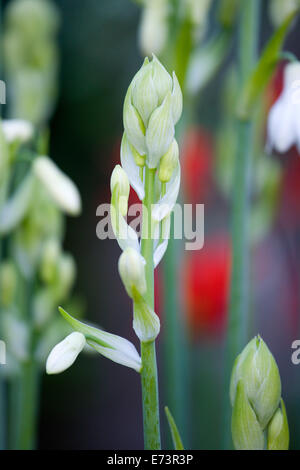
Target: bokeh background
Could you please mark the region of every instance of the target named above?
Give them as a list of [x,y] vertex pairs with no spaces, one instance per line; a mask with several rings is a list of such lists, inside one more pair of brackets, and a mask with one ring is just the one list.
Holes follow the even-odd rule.
[[[122,109],[124,96],[131,79],[143,60],[136,41],[142,8],[128,0],[56,0],[62,19],[59,34],[60,65],[58,102],[51,120],[50,156],[78,184],[83,200],[83,212],[79,218],[68,219],[65,248],[74,254],[79,269],[75,291],[84,299],[85,317],[111,331],[127,338],[137,344],[131,325],[131,305],[118,275],[117,264],[120,251],[115,240],[98,240],[96,236],[96,207],[110,200],[109,180],[112,169],[119,160],[119,146],[122,133]],[[197,103],[193,123],[184,137],[182,146],[183,170],[183,201],[205,204],[205,246],[200,252],[185,252],[176,267],[180,277],[181,314],[186,333],[186,380],[192,386],[182,402],[186,424],[183,433],[187,448],[215,449],[220,447],[220,408],[223,395],[229,392],[222,389],[222,363],[231,259],[230,234],[230,198],[226,192],[226,182],[231,179],[230,165],[224,178],[218,175],[223,172],[219,156],[223,148],[218,136],[223,127],[224,87],[228,74],[228,62],[235,53],[236,38],[229,56],[218,73],[205,88]],[[260,333],[272,351],[279,365],[289,420],[292,447],[300,447],[300,368],[291,364],[291,342],[300,335],[300,203],[300,158],[293,149],[288,155],[269,157],[278,163],[280,179],[275,212],[269,227],[252,246],[251,318],[253,334]],[[143,445],[139,374],[96,355],[81,355],[72,368],[57,376],[43,376],[39,418],[38,449],[140,449]],[[163,326],[158,342],[158,357],[162,406],[166,404],[164,377],[167,367],[164,359],[165,333]],[[267,8],[267,2],[263,2],[260,40],[262,45],[273,31]],[[300,32],[298,22],[289,35],[284,48],[299,56]],[[279,68],[264,98],[270,104],[281,90],[282,67]],[[162,287],[156,300],[158,312],[164,325],[163,299],[169,294]],[[159,287],[164,281],[163,265],[155,276]],[[162,424],[166,431],[166,423],[162,413]],[[4,13],[8,1],[2,3]]]

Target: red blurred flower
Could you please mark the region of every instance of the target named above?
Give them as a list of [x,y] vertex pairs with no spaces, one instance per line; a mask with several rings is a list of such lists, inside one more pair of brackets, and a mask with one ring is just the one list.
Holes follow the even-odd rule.
[[182,283],[184,290],[184,295],[188,324],[194,337],[201,335],[208,336],[215,336],[222,333],[226,322],[227,304],[230,282],[231,258],[231,249],[229,237],[226,235],[218,235],[205,242],[203,249],[199,251],[188,251],[182,272]]
[[212,139],[208,132],[200,128],[192,128],[187,133],[184,139],[180,157],[182,170],[182,182],[185,202],[192,203],[202,202],[207,194],[210,184],[212,165],[213,148]]

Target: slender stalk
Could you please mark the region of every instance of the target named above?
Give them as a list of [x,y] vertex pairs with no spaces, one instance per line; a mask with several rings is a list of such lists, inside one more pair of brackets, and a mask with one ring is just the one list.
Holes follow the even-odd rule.
[[[141,350],[142,366],[141,377],[142,389],[143,411],[144,437],[144,445],[146,450],[156,450],[161,448],[159,409],[158,386],[155,341],[147,343],[141,343]],[[144,206],[146,215],[143,219],[142,236],[141,251],[146,261],[146,280],[147,286],[146,299],[149,305],[154,308],[154,277],[153,254],[153,238],[151,232],[151,206],[154,201],[154,196],[155,170],[145,168],[145,193]]]
[[36,419],[38,395],[38,367],[33,358],[30,358],[26,363],[22,365],[21,379],[20,381],[21,409],[19,433],[17,441],[17,449],[24,450],[31,450],[35,448],[36,432]]
[[[5,405],[6,397],[6,389],[4,379],[2,374],[1,372],[3,371],[0,371],[0,450],[4,450],[5,449],[6,441],[6,409]],[[1,334],[2,336],[2,315],[1,300],[0,303],[0,339],[2,339]],[[2,247],[3,243],[2,239],[0,239],[0,264],[1,266],[2,251]],[[0,365],[0,367],[4,367],[2,366]]]
[[[228,396],[230,376],[234,361],[247,342],[249,318],[249,232],[251,162],[254,149],[253,128],[253,120],[245,121],[236,120],[236,130],[238,139],[234,173],[232,215],[232,247],[233,253],[228,332],[225,359],[224,417],[224,443],[226,448],[230,443],[230,406]],[[243,1],[241,7],[238,44],[239,50],[238,64],[239,82],[242,87],[252,70],[256,60],[260,0]]]

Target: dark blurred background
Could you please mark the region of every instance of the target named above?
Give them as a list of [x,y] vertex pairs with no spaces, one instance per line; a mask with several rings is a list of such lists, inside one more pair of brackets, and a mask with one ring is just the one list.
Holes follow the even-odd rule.
[[[122,131],[122,109],[125,93],[133,75],[141,64],[142,58],[137,46],[137,33],[141,9],[129,0],[56,0],[62,19],[59,37],[61,60],[58,104],[51,121],[51,157],[78,184],[83,200],[83,211],[81,217],[68,220],[65,248],[74,254],[78,268],[77,290],[86,300],[86,318],[121,336],[125,337],[138,344],[131,327],[131,303],[126,294],[117,271],[117,263],[120,251],[115,240],[100,241],[96,237],[96,208],[100,203],[109,202],[110,196],[109,185],[111,170],[119,160],[119,144]],[[139,375],[98,355],[81,355],[75,365],[63,374],[43,377],[38,447],[42,449],[113,449],[142,448],[142,422]],[[299,443],[299,420],[296,411],[300,388],[300,366],[291,366],[291,342],[299,336],[299,318],[300,256],[299,229],[300,173],[299,156],[294,153],[278,158],[284,173],[277,218],[271,232],[253,249],[253,292],[252,305],[254,334],[260,333],[274,354],[279,365],[288,412],[292,444]],[[214,133],[219,124],[221,94],[226,68],[226,63],[219,75],[210,83],[198,104],[195,125],[202,133],[191,150],[191,173],[194,168],[193,158],[200,162],[199,179],[202,174],[204,188],[209,173],[212,185],[197,194],[199,203],[205,202],[205,217],[206,243],[198,263],[181,267],[183,283],[188,282],[190,289],[189,296],[191,305],[205,292],[214,299],[206,314],[214,316],[212,322],[219,323],[218,313],[226,309],[223,304],[228,290],[229,222],[229,203],[218,188],[214,176],[215,152]],[[201,321],[200,334],[190,335],[191,343],[189,365],[194,386],[194,397],[186,397],[191,409],[190,430],[190,446],[194,448],[215,448],[219,446],[218,417],[222,391],[221,380],[223,334],[206,334],[210,318]],[[299,54],[300,34],[298,24],[288,37],[285,49]],[[267,12],[263,10],[261,43],[267,39],[272,31]],[[188,324],[197,322],[197,311],[186,318]],[[158,355],[161,380],[164,370],[162,356]],[[159,353],[163,348],[164,335],[163,331],[159,340]],[[289,218],[289,210],[294,214]]]

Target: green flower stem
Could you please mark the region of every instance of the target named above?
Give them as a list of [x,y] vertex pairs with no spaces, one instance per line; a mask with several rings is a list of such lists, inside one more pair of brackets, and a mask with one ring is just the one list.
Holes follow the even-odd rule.
[[[229,318],[225,366],[224,409],[224,444],[226,448],[230,441],[230,407],[228,395],[230,376],[234,361],[247,342],[248,337],[247,333],[249,321],[249,227],[250,205],[250,189],[251,161],[254,149],[253,128],[253,120],[245,121],[237,120],[236,125],[238,140],[234,172],[232,218],[232,246],[233,252]],[[239,54],[238,61],[239,83],[243,85],[253,69],[256,62],[258,27],[260,0],[253,0],[242,3],[239,30]]]
[[[141,343],[141,348],[142,368],[141,375],[142,389],[143,411],[144,437],[144,447],[148,450],[156,450],[161,449],[160,430],[159,406],[157,369],[156,358],[155,341],[147,343]],[[153,238],[151,234],[151,207],[154,201],[155,181],[155,174],[156,170],[150,169],[146,166],[145,169],[145,197],[143,204],[146,210],[147,217],[143,218],[141,251],[146,261],[146,281],[147,285],[146,300],[151,307],[154,308],[154,277],[153,254]]]
[[38,367],[33,358],[30,358],[27,362],[22,365],[22,368],[20,380],[20,421],[19,434],[17,437],[17,449],[24,450],[31,450],[35,448],[36,432],[36,419],[38,404],[37,406],[38,398],[38,390],[39,386],[38,381],[39,374],[38,373]]

